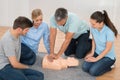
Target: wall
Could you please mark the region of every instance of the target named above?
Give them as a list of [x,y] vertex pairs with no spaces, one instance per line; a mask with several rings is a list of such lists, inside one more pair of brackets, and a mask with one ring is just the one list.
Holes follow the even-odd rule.
[[12,26],[12,24],[15,18],[19,16],[28,16],[29,14],[29,0],[0,0],[0,26]]
[[105,9],[108,13],[111,19],[116,26],[119,31],[120,34],[120,29],[119,25],[120,27],[119,21],[120,23],[120,9],[119,11],[120,5],[119,6],[120,0],[0,0],[0,26],[11,26],[14,19],[16,17],[20,15],[26,16],[30,18],[31,11],[36,8],[38,8],[42,9],[44,16],[44,21],[48,23],[49,25],[49,20],[51,15],[53,15],[56,9],[60,7],[64,7],[68,9],[68,10],[77,14],[81,18],[79,19],[83,19],[89,21],[89,17],[94,11],[99,10],[101,11]]
[[80,18],[88,21],[89,23],[89,17],[94,11],[98,10],[102,11],[103,10],[107,10],[108,13],[110,18],[113,22],[117,28],[120,34],[120,29],[119,25],[120,27],[119,21],[120,23],[120,9],[119,11],[120,5],[119,6],[120,0],[35,0],[37,1],[30,0],[30,8],[29,8],[30,10],[28,11],[31,11],[36,8],[41,8],[44,14],[44,19],[49,25],[49,20],[50,16],[54,14],[55,10],[60,7],[64,7],[68,9],[70,11],[75,13],[79,15]]

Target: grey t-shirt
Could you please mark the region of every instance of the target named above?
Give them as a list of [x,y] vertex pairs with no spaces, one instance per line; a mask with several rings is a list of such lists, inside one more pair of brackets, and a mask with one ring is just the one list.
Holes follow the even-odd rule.
[[16,56],[16,57],[19,62],[21,51],[21,45],[20,38],[15,38],[15,37],[11,35],[10,30],[8,30],[1,39],[0,42],[0,69],[1,69],[7,65],[7,64],[11,64],[10,63],[8,59],[8,57],[12,56]]

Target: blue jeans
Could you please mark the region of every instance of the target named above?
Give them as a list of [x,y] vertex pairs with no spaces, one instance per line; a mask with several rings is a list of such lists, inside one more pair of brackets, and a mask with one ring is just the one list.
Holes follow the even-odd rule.
[[35,63],[36,59],[36,55],[29,47],[22,43],[21,44],[21,53],[20,62],[27,65],[33,65]]
[[88,30],[88,32],[81,35],[76,39],[72,39],[65,52],[64,52],[66,56],[68,56],[72,54],[75,54],[76,57],[80,59],[85,57],[87,52],[89,52],[91,49],[92,44],[92,40],[90,39],[89,38],[90,33]]
[[[90,75],[95,76],[99,76],[111,70],[111,66],[115,63],[116,60],[113,60],[108,57],[105,57],[100,60],[96,62],[88,62],[84,61],[82,67],[83,71],[88,72]],[[94,56],[95,57],[99,56],[95,53]]]
[[41,72],[29,69],[16,69],[14,68],[9,64],[7,65],[2,69],[0,71],[0,80],[44,80],[44,76],[42,72],[41,74]]

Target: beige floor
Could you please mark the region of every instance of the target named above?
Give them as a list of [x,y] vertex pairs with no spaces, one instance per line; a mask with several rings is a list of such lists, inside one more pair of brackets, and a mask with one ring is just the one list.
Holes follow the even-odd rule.
[[[119,76],[120,72],[119,74],[120,70],[120,53],[119,55],[120,51],[119,53],[120,47],[120,35],[118,35],[117,39],[115,41],[115,48],[117,59],[116,64],[115,62],[115,67],[112,71],[108,72],[105,74],[101,76],[96,78],[96,80],[120,80],[120,76],[119,78],[120,74]],[[60,48],[61,44],[64,40],[65,35],[61,32],[59,30],[58,32],[56,40],[57,38],[56,42],[55,49],[56,54],[57,52]],[[0,27],[0,39],[1,37],[8,28],[9,27]],[[39,51],[45,52],[46,51],[43,44],[43,40],[42,42],[41,40],[40,45]]]

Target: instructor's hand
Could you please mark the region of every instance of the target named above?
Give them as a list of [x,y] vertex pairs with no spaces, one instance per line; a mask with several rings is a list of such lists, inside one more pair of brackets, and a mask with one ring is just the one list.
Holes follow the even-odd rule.
[[55,57],[55,54],[51,53],[52,54],[48,55],[48,59],[50,62],[54,62],[53,61]]

